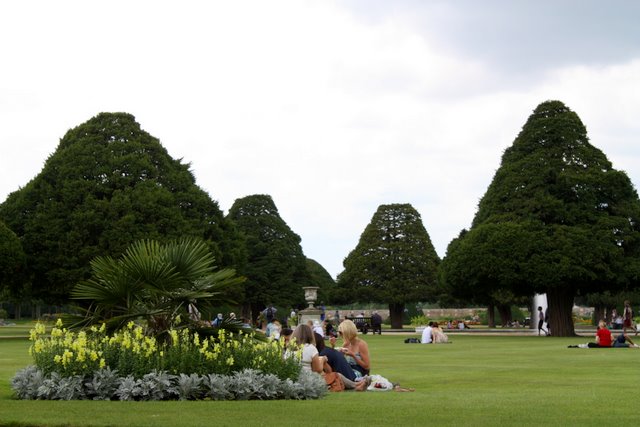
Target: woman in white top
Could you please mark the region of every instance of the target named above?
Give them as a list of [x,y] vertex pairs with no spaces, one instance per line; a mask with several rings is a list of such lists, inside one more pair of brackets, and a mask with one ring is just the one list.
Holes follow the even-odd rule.
[[290,338],[295,339],[295,345],[302,347],[302,354],[301,361],[303,369],[319,373],[323,372],[324,363],[326,362],[326,356],[320,356],[315,344],[315,338],[312,330],[307,324],[302,324],[297,326]]

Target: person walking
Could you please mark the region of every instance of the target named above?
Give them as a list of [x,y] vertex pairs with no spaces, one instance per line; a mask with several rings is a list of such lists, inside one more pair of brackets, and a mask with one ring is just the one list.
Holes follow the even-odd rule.
[[540,336],[541,331],[545,333],[545,335],[549,335],[548,331],[543,328],[545,317],[543,310],[541,306],[538,306],[537,311],[538,309],[538,319],[539,317],[538,324],[538,335]]
[[624,300],[623,323],[623,333],[626,333],[627,329],[630,329],[634,331],[637,336],[637,329],[633,323],[633,311],[630,304],[630,300]]

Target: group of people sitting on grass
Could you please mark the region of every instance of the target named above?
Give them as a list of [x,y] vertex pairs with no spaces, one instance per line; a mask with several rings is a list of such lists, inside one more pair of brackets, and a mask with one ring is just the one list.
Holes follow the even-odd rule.
[[[338,334],[342,339],[342,347],[336,347],[336,337],[329,337],[329,343],[330,347],[325,345],[325,339],[306,324],[300,324],[293,331],[286,329],[282,331],[285,348],[285,357],[290,357],[293,349],[289,348],[291,341],[297,346],[302,348],[301,365],[304,370],[315,372],[324,376],[334,373],[339,377],[346,390],[366,391],[373,381],[370,372],[370,361],[368,345],[365,341],[358,337],[358,331],[356,325],[350,320],[343,320],[337,328]],[[414,391],[394,384],[393,389],[397,391]]]
[[595,336],[597,342],[590,342],[585,344],[573,345],[567,346],[570,348],[630,348],[628,347],[638,348],[639,346],[632,341],[624,331],[620,334],[614,340],[610,331],[607,327],[605,320],[600,320]]

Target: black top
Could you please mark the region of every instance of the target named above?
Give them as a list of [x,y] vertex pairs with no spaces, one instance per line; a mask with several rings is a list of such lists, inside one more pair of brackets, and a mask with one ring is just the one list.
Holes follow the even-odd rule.
[[318,353],[322,356],[326,356],[329,364],[334,371],[340,373],[350,380],[355,382],[356,376],[353,370],[346,360],[342,353],[332,348],[326,347]]

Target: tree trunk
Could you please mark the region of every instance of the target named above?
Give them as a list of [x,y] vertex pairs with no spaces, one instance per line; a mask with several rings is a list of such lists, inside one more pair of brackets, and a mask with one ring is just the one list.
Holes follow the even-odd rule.
[[389,303],[389,311],[391,322],[391,328],[396,329],[402,329],[403,325],[404,304],[398,303]]
[[549,308],[550,331],[553,336],[570,337],[576,336],[574,326],[572,312],[574,300],[574,293],[572,289],[554,287],[547,290],[546,294]]
[[491,328],[495,328],[495,307],[493,303],[489,303],[487,310],[487,315],[488,327]]
[[605,319],[605,306],[602,304],[596,304],[594,307],[594,312],[592,318],[592,324],[597,326],[599,319]]
[[502,326],[504,327],[509,325],[512,319],[511,316],[511,308],[509,305],[503,304],[499,304],[497,307],[499,314],[500,312]]

